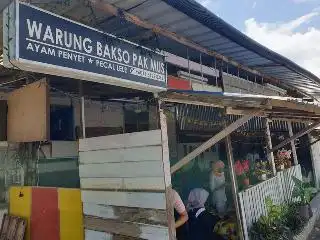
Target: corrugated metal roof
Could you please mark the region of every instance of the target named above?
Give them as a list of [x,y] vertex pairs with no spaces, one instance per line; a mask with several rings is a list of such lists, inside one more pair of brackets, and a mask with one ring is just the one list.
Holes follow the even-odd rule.
[[320,119],[320,104],[312,103],[296,98],[272,96],[245,94],[220,92],[192,91],[194,90],[168,90],[167,92],[163,92],[159,94],[160,97],[164,102],[206,106],[213,107],[223,108],[227,107],[227,112],[230,114],[253,114],[257,116],[263,116],[269,118],[291,119],[303,121],[307,121]]
[[[176,114],[177,126],[180,131],[187,131],[205,133],[211,133],[219,131],[224,128],[224,118],[229,124],[242,117],[238,115],[228,115],[224,117],[223,109],[203,106],[190,105],[186,104],[176,104]],[[260,117],[254,117],[246,123],[237,129],[237,131],[248,132],[264,132],[265,129],[264,118]],[[282,120],[271,120],[270,127],[271,132],[287,132],[288,130],[287,122]],[[306,124],[302,122],[292,122],[293,132],[297,132],[304,128]]]
[[[149,22],[160,26],[187,38],[202,46],[231,58],[243,65],[250,67],[259,71],[265,75],[278,79],[283,86],[288,86],[320,99],[320,79],[313,74],[284,57],[270,50],[251,39],[239,31],[193,0],[104,0],[105,2],[110,3]],[[143,29],[123,20],[123,19],[109,15],[80,0],[59,1],[53,0],[38,0],[34,1],[30,0],[31,4],[37,5],[46,9],[64,16],[125,38],[149,47],[162,49],[172,53],[186,58],[187,50],[185,46],[174,41],[161,36],[155,36],[148,30]],[[190,59],[199,62],[199,52],[190,49],[189,52]],[[212,66],[214,61],[213,57],[203,55],[202,60],[204,64]],[[236,74],[239,72],[235,67],[224,65],[224,70]],[[244,78],[254,79],[256,77],[244,72],[240,72],[240,76]],[[2,9],[8,4],[9,0],[0,1],[0,9]],[[262,78],[257,81],[263,82]]]

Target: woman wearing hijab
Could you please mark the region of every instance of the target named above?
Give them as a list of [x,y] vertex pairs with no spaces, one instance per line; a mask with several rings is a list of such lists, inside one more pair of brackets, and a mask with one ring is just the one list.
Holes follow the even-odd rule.
[[212,170],[210,176],[210,187],[212,194],[212,200],[213,204],[216,208],[216,209],[220,216],[224,216],[226,211],[226,207],[227,199],[226,194],[225,179],[224,170],[225,166],[223,162],[220,160],[212,163]]
[[188,210],[189,222],[188,222],[190,237],[191,240],[204,240],[223,239],[214,232],[214,227],[219,220],[219,218],[214,216],[208,212],[205,208],[205,204],[208,198],[209,194],[205,189],[200,188],[196,188],[191,191],[188,198]]

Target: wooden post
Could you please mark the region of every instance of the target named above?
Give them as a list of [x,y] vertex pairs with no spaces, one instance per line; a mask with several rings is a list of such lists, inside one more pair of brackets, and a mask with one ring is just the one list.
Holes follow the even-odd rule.
[[233,199],[236,211],[237,220],[240,238],[241,240],[244,239],[243,232],[243,228],[241,218],[239,201],[238,200],[238,191],[237,180],[235,174],[233,160],[233,154],[232,150],[231,139],[230,135],[225,136],[225,140],[227,155],[229,170],[231,177],[231,184],[233,196]]
[[80,111],[81,115],[80,124],[82,132],[82,138],[86,138],[85,123],[85,100],[83,94],[83,84],[82,80],[79,80],[79,87],[80,103],[81,104]]
[[273,152],[268,151],[271,149],[272,149],[272,142],[270,130],[269,123],[270,120],[267,118],[265,118],[264,121],[265,135],[267,146],[267,156],[268,160],[272,167],[272,171],[274,176],[276,175],[276,169],[275,165],[274,156]]
[[319,176],[318,165],[319,165],[317,160],[319,159],[316,157],[320,155],[318,154],[317,153],[317,147],[315,146],[311,146],[316,143],[320,140],[320,139],[314,140],[314,137],[310,134],[308,134],[308,138],[311,143],[309,146],[309,148],[312,164],[312,172],[314,176],[315,184],[315,185],[318,190],[320,186],[319,183]]
[[[294,165],[298,165],[298,160],[296,151],[295,142],[293,139],[290,143],[291,145],[292,154],[294,162]],[[287,124],[289,133],[289,137],[292,137],[293,135],[292,123],[291,121],[287,121]]]
[[162,103],[163,102],[159,101],[159,109],[160,121],[162,148],[162,156],[164,175],[164,179],[166,190],[166,208],[168,224],[169,234],[169,240],[175,240],[176,238],[175,224],[174,215],[174,203],[172,194],[171,177],[170,169],[169,150],[168,140],[166,115],[165,115],[163,110],[161,107]]
[[316,128],[320,126],[320,120],[316,122],[295,134],[291,137],[290,137],[279,144],[271,149],[269,152],[273,152],[278,149],[279,149],[292,141],[304,135],[309,133]]

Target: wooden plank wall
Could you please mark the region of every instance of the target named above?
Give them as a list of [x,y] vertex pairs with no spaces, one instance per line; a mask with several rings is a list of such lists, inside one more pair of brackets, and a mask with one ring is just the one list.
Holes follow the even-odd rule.
[[162,240],[169,239],[166,208],[166,188],[164,176],[162,141],[161,130],[153,130],[153,131],[89,138],[80,140],[79,147],[79,167],[83,207],[85,218],[86,240],[101,239],[145,239]]

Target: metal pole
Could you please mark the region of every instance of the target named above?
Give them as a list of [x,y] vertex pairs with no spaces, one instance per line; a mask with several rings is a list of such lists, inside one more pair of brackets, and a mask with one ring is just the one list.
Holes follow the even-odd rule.
[[[267,146],[267,150],[273,149],[272,148],[272,142],[270,130],[269,123],[270,120],[266,118],[264,120],[265,135]],[[267,151],[267,156],[268,160],[272,167],[272,171],[274,176],[276,175],[276,169],[275,165],[274,156],[273,152],[271,152]]]
[[240,239],[242,240],[244,239],[243,232],[243,228],[242,224],[239,204],[238,197],[238,189],[237,182],[234,170],[233,157],[232,147],[231,142],[230,135],[225,136],[225,140],[227,155],[229,170],[231,177],[231,184],[232,182],[231,188],[232,186],[233,199],[236,211],[237,221],[239,231]]
[[[295,140],[293,140],[290,142],[291,146],[292,154],[294,162],[294,165],[298,165],[298,160],[296,151]],[[287,121],[287,124],[289,133],[289,137],[292,137],[293,135],[292,123],[291,121]]]

